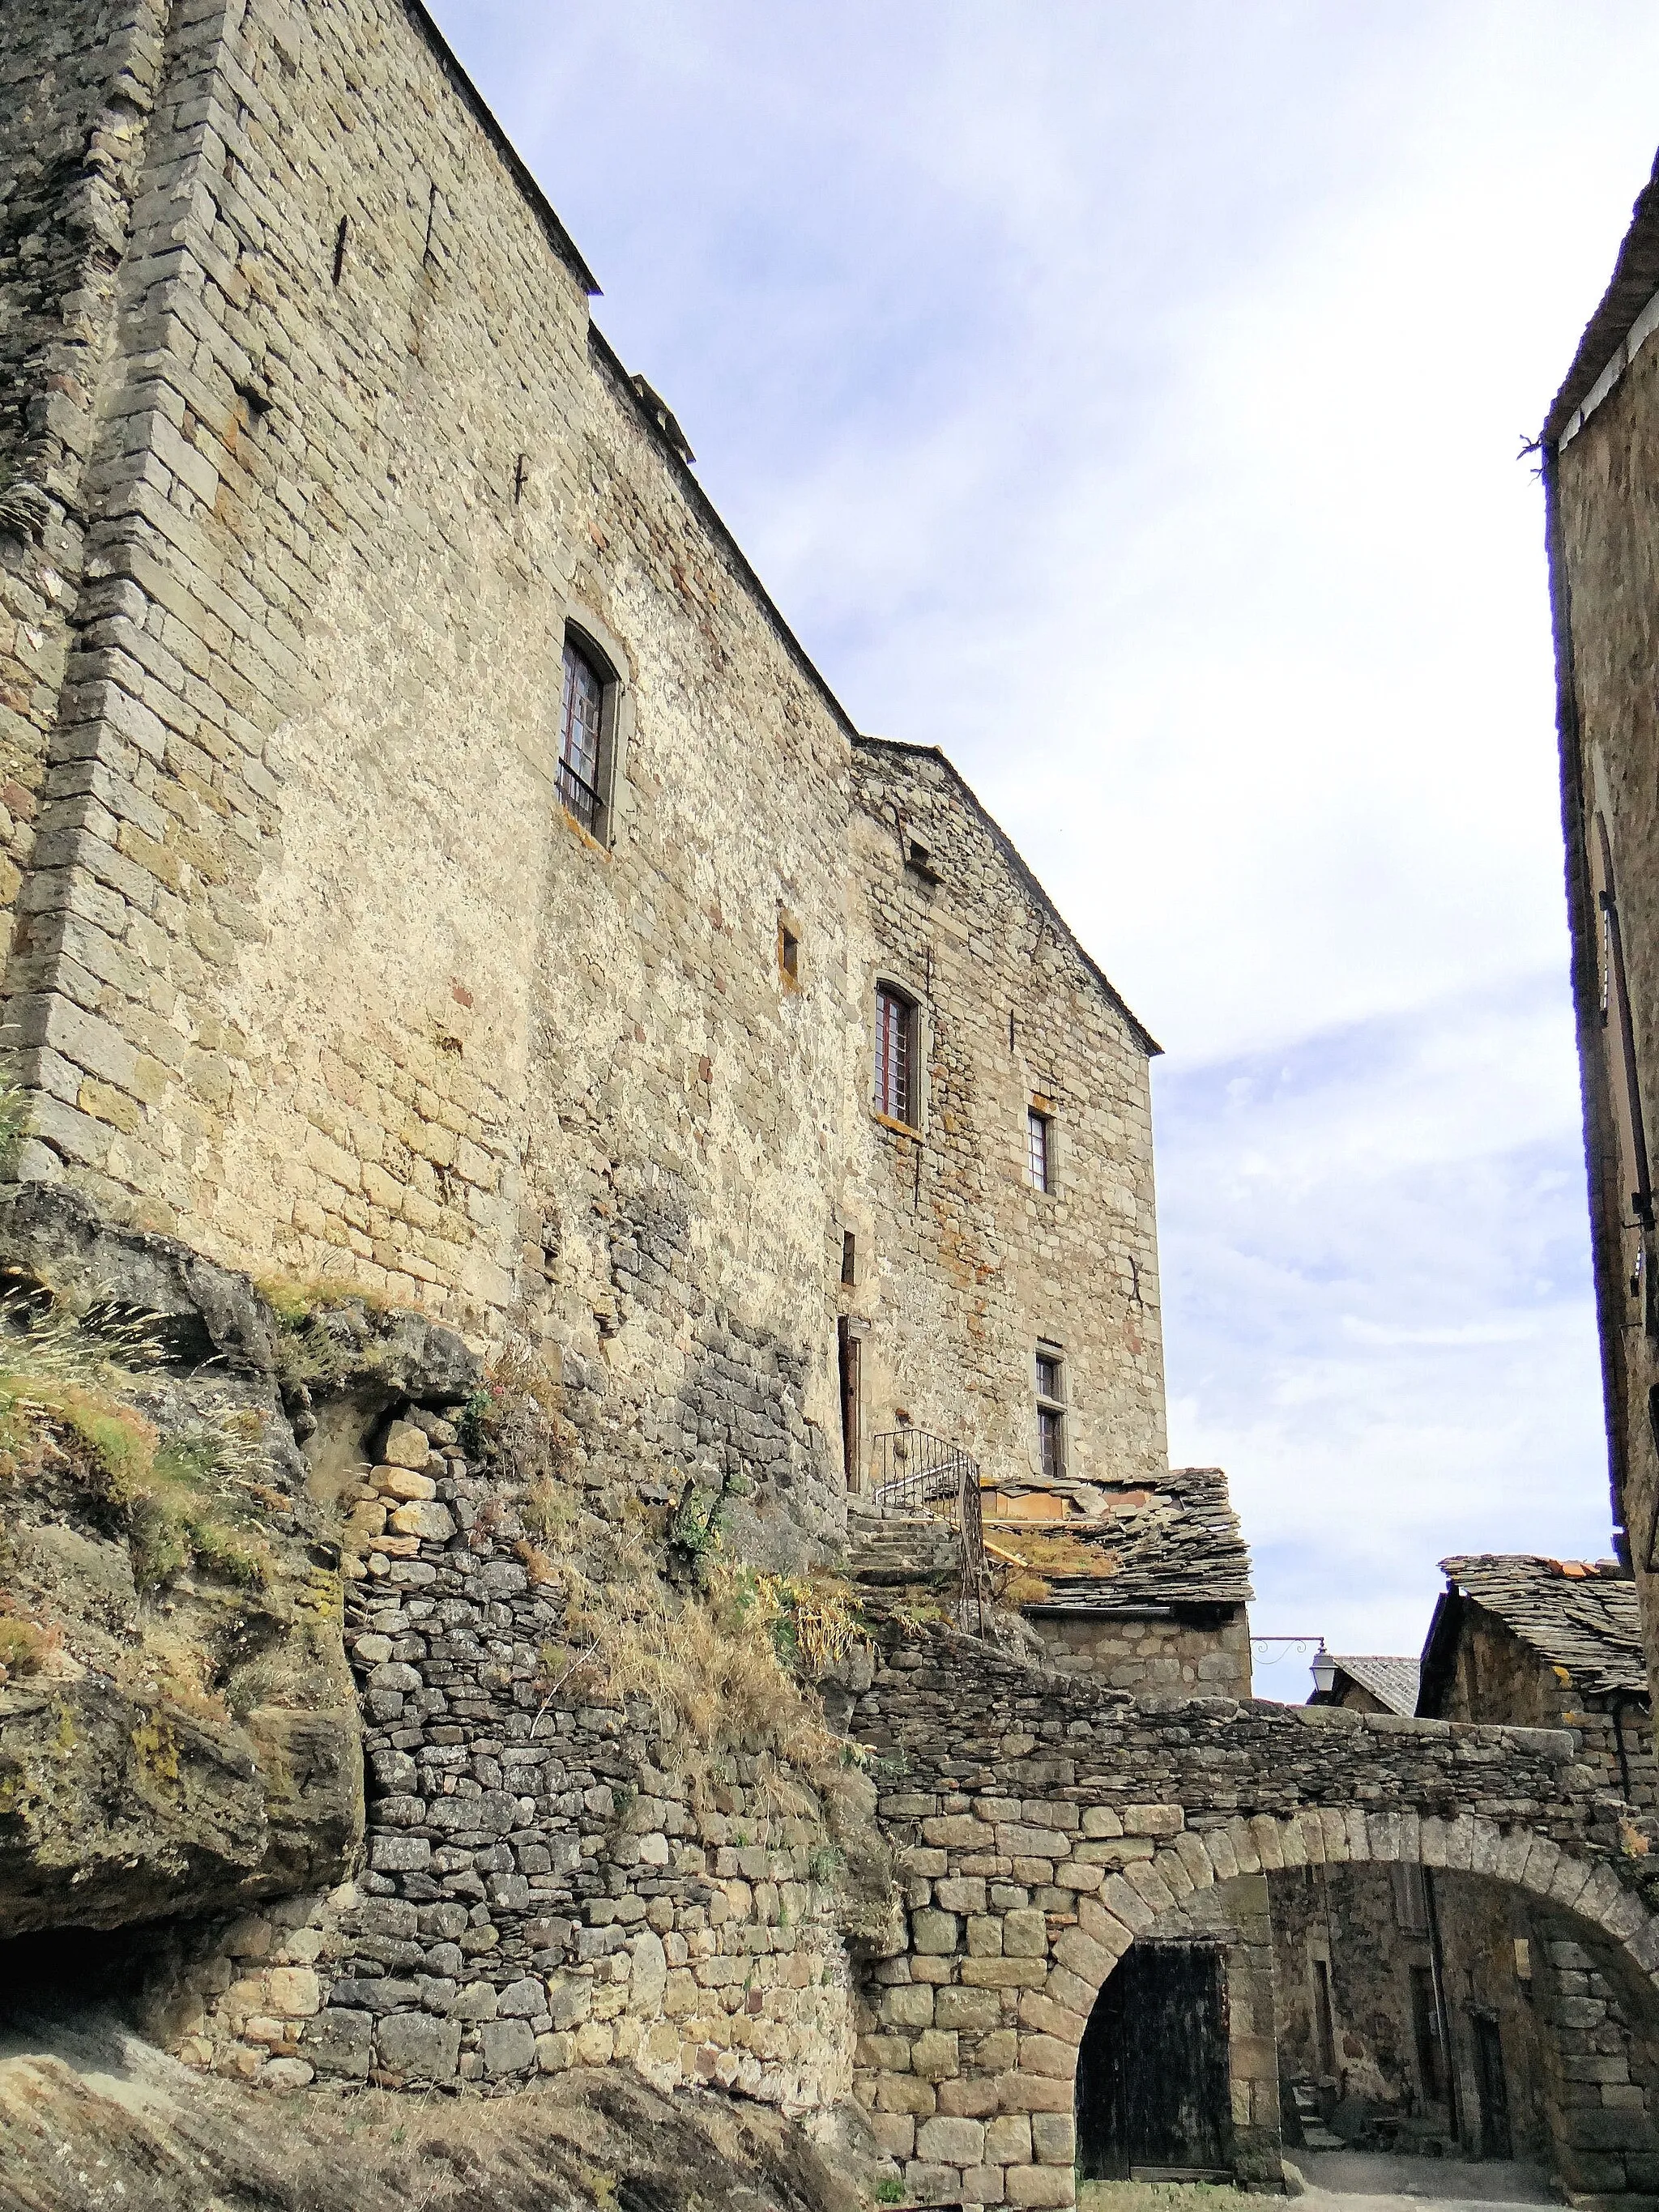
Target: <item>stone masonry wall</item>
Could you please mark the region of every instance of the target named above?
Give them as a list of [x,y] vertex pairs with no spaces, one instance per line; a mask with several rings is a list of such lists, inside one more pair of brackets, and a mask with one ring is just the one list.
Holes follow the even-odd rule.
[[279,2087],[322,2075],[401,2084],[471,2081],[497,2088],[575,2064],[630,2063],[664,2090],[681,2082],[714,2084],[795,2111],[834,2104],[850,2085],[849,1973],[833,1875],[841,1860],[814,1801],[763,1753],[735,1755],[707,1790],[696,1789],[682,1755],[659,1743],[647,1705],[584,1704],[563,1589],[549,1576],[532,1581],[522,1522],[499,1488],[459,1452],[455,1425],[435,1412],[394,1422],[352,1522],[346,1633],[364,1705],[369,1784],[366,1868],[343,1888],[244,1917],[208,1943],[167,2025],[185,2058]]
[[[866,921],[851,972],[861,1016],[856,1125],[850,1141],[864,1212],[848,1214],[868,1255],[846,1307],[869,1322],[862,1349],[866,1437],[892,1428],[901,1407],[918,1426],[961,1441],[989,1474],[1039,1472],[1034,1359],[1039,1335],[1065,1350],[1069,1474],[1128,1480],[1167,1463],[1148,1075],[1149,1038],[1085,962],[966,788],[935,754],[867,742],[854,749],[855,872],[866,889]],[[894,983],[917,1000],[921,1020],[921,1127],[911,1135],[873,1112],[873,1006],[878,981]],[[1027,1112],[1035,1103],[1053,1115],[1054,1189],[1039,1193],[1029,1176]],[[906,864],[914,844],[927,848],[929,873]]]
[[890,1777],[878,1812],[899,1852],[909,1919],[904,1948],[874,1968],[860,2016],[855,2086],[909,2196],[921,2202],[1064,2205],[1073,2202],[1073,2096],[1078,2046],[1099,1989],[1126,1948],[1199,1890],[1292,1866],[1413,1862],[1479,1875],[1547,1900],[1630,1960],[1638,1981],[1659,1971],[1659,1932],[1640,1896],[1648,1855],[1626,1850],[1617,1802],[1597,1795],[1565,1732],[1464,1726],[1212,1698],[1127,1701],[1085,1685],[1038,1678],[942,1635],[924,1650],[896,1646],[854,1708],[852,1726]]
[[[846,729],[680,463],[666,448],[587,320],[586,271],[447,58],[393,0],[305,9],[262,1],[174,9],[118,291],[120,329],[89,446],[87,539],[8,1009],[39,1127],[22,1171],[71,1176],[113,1217],[174,1228],[228,1261],[349,1279],[495,1335],[509,1324],[570,1355],[605,1447],[634,1455],[647,1480],[718,1475],[740,1446],[775,1476],[753,1506],[758,1548],[832,1537],[833,1328],[825,1304],[846,1073]],[[619,674],[611,836],[600,843],[562,810],[553,784],[566,620],[599,641]],[[787,907],[803,946],[799,977],[780,971],[777,923]],[[90,46],[103,19],[88,0],[62,26],[65,44]]]
[[0,74],[0,965],[9,949],[15,899],[33,847],[33,818],[70,643],[70,617],[84,548],[84,469],[114,329],[116,283],[160,76],[164,9],[149,0],[116,0],[72,10],[44,0],[17,0],[8,10]]
[[[1659,579],[1659,351],[1650,339],[1571,441],[1548,459],[1562,719],[1563,796],[1591,1216],[1617,1526],[1626,1529],[1641,1600],[1650,1680],[1659,1660],[1659,1618],[1652,1597],[1659,1470],[1648,1396],[1659,1376],[1659,1303],[1655,1295],[1656,1234],[1637,1221],[1624,1040],[1601,893],[1613,896],[1628,993],[1637,1107],[1650,1159],[1659,1139],[1659,800],[1652,770],[1659,728],[1651,672],[1655,659],[1654,592]],[[1603,883],[1600,847],[1604,834],[1611,872]]]
[[1574,1737],[1578,1761],[1595,1772],[1599,1787],[1649,1813],[1659,1803],[1659,1770],[1656,1770],[1650,1714],[1644,1698],[1620,1700],[1616,1715],[1609,1698],[1587,1693],[1566,1672],[1544,1661],[1486,1608],[1468,1601],[1459,1644],[1457,1666],[1443,1697],[1443,1717],[1457,1720],[1499,1712],[1525,1725],[1569,1729]]
[[1248,1698],[1251,1686],[1251,1656],[1248,1613],[1240,1607],[1218,1624],[1185,1619],[1143,1620],[1026,1608],[1025,1614],[1044,1645],[1049,1664],[1064,1674],[1095,1680],[1108,1686],[1130,1692],[1182,1692]]

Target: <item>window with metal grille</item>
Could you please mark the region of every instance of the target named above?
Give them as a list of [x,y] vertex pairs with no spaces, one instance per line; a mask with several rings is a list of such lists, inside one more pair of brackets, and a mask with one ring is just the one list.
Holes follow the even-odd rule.
[[916,1010],[912,1001],[888,986],[879,986],[877,992],[875,1076],[875,1108],[884,1117],[913,1127],[917,1123],[915,1077]]
[[1052,1188],[1051,1117],[1034,1107],[1028,1110],[1028,1162],[1030,1182],[1039,1192],[1049,1192]]
[[1038,1433],[1042,1473],[1048,1478],[1062,1479],[1066,1472],[1066,1401],[1063,1353],[1054,1346],[1040,1346],[1036,1358]]
[[596,836],[602,833],[604,810],[600,785],[604,709],[605,681],[597,667],[574,641],[568,639],[564,647],[562,706],[557,783],[561,802],[584,828]]

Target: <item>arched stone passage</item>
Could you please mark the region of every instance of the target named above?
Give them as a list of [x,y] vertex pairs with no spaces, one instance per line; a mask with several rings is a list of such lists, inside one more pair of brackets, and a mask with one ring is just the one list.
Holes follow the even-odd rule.
[[[1659,1929],[1644,1896],[1645,1843],[1625,1808],[1588,1793],[1565,1733],[1428,1723],[1216,1699],[1145,1705],[987,1659],[982,1647],[939,1637],[923,1650],[896,1650],[856,1705],[853,1727],[890,1778],[878,1810],[902,1869],[908,1903],[905,1945],[870,1968],[857,2058],[857,2093],[915,2200],[1063,2206],[1074,2201],[1074,2083],[1079,2047],[1101,1988],[1134,1941],[1216,1884],[1305,1865],[1417,1864],[1501,1881],[1574,1917],[1648,2002],[1659,1965]],[[1277,2090],[1258,2112],[1252,2093],[1244,2124],[1277,2131]]]

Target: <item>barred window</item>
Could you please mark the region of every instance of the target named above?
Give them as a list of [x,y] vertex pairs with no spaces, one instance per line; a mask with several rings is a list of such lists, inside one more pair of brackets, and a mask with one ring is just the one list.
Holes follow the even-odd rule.
[[1052,1189],[1051,1117],[1034,1107],[1028,1109],[1028,1168],[1030,1184],[1036,1191],[1047,1193]]
[[913,1127],[916,1125],[915,1064],[916,1054],[916,1008],[912,1001],[889,986],[878,987],[876,1011],[875,1109],[884,1117]]
[[563,656],[563,695],[557,782],[561,803],[594,836],[603,834],[604,805],[600,786],[605,681],[597,667],[574,641],[567,638]]

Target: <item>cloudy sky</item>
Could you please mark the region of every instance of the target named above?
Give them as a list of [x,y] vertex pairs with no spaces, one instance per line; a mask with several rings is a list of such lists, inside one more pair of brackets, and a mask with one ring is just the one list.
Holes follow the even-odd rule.
[[[1154,1073],[1172,1450],[1227,1467],[1255,1554],[1259,1632],[1322,1632],[1337,1650],[1415,1650],[1449,1550],[1606,1551],[1607,1515],[1566,964],[1540,487],[1516,449],[1537,428],[1598,296],[1659,136],[1659,13],[1645,0],[435,0],[438,17],[599,274],[606,334],[678,412],[706,486],[859,726],[951,751],[1167,1051]],[[1301,1658],[1259,1672],[1266,1694],[1304,1695]]]

